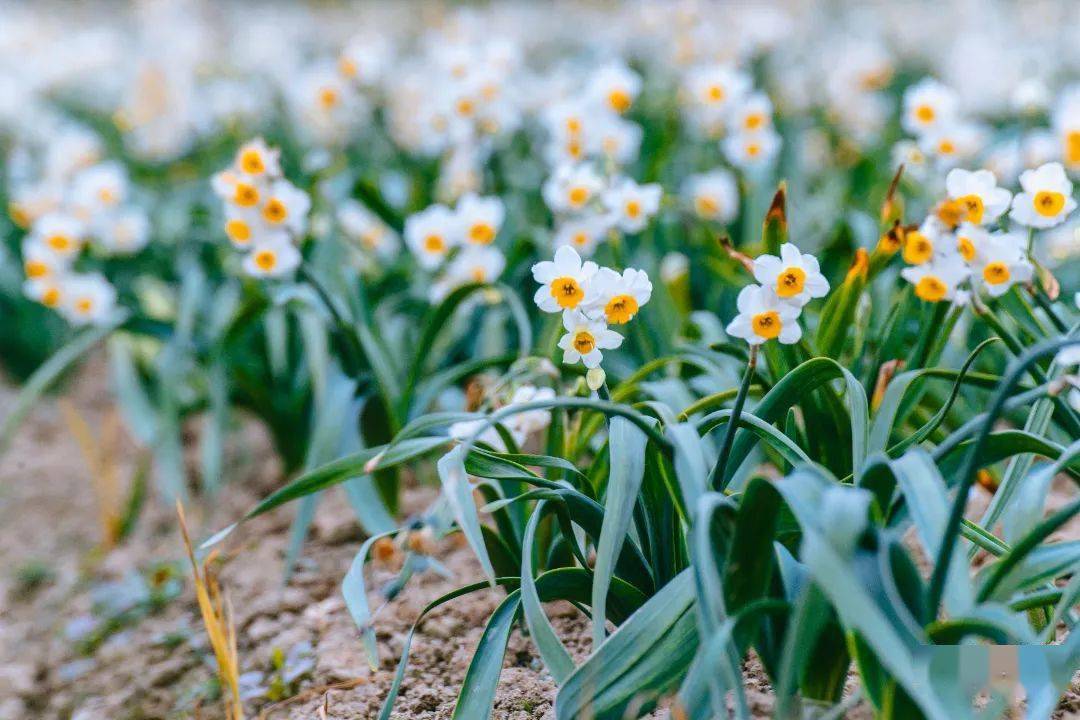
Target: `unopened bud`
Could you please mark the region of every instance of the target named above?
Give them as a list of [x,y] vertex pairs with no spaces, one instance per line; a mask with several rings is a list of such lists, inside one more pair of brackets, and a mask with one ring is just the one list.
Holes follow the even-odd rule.
[[586,382],[590,390],[597,391],[602,387],[606,380],[606,372],[600,367],[596,367],[589,369],[586,375]]

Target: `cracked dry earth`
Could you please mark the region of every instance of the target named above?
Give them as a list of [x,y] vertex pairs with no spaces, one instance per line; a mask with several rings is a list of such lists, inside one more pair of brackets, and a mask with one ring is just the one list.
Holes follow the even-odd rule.
[[[120,546],[103,553],[92,477],[57,399],[43,401],[0,462],[0,719],[133,720],[222,717],[221,702],[212,696],[214,662],[201,623],[172,509],[151,496],[132,535]],[[436,556],[455,576],[449,580],[428,571],[417,578],[376,617],[379,668],[371,671],[340,592],[340,582],[363,537],[342,495],[333,488],[322,496],[311,533],[294,576],[283,586],[282,568],[294,507],[286,506],[245,526],[226,542],[219,577],[233,604],[242,672],[268,672],[275,656],[309,646],[310,667],[291,688],[285,701],[251,700],[245,707],[248,718],[362,720],[375,717],[387,692],[407,631],[428,601],[481,576],[468,548],[453,538],[442,541]],[[427,617],[413,642],[410,664],[393,717],[397,720],[449,719],[465,670],[499,594],[488,590],[452,601]],[[187,513],[193,534],[200,538],[227,525],[280,484],[280,471],[269,457],[267,438],[248,422],[233,431],[228,460],[232,479],[213,502],[190,502]],[[90,614],[101,587],[164,562],[178,568],[184,583],[179,596],[136,621],[123,624],[91,653],[79,653],[71,629]],[[527,638],[515,630],[508,648],[493,716],[498,720],[554,719],[555,688]],[[62,394],[95,430],[114,422],[102,358],[95,358]],[[587,621],[568,604],[548,606],[553,624],[579,662],[591,649]],[[769,685],[756,662],[745,665],[746,689],[755,717],[768,717],[772,705]],[[139,455],[131,443],[122,439],[115,451],[121,479],[130,477]],[[422,509],[434,496],[433,488],[406,489],[403,503],[408,510]],[[382,587],[395,576],[395,566],[375,564],[367,573],[369,589]],[[0,407],[9,407],[15,391],[0,385]],[[26,568],[46,569],[34,584],[26,581]],[[869,719],[869,709],[859,705],[847,717]],[[381,603],[376,592],[369,593],[372,608]],[[671,718],[662,708],[650,717]]]

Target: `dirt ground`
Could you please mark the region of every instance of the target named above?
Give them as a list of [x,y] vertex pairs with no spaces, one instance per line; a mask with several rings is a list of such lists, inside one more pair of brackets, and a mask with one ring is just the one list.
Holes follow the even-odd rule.
[[[106,554],[98,549],[102,535],[89,470],[57,400],[39,406],[0,465],[0,719],[140,720],[154,718],[221,718],[211,654],[199,616],[172,509],[151,497],[132,536]],[[426,602],[481,575],[467,548],[452,540],[443,541],[436,554],[455,578],[425,572],[379,612],[376,624],[380,666],[372,673],[340,592],[340,582],[363,537],[343,496],[335,489],[324,494],[303,557],[288,585],[282,585],[282,566],[294,507],[284,507],[243,527],[227,544],[220,579],[234,606],[241,669],[263,698],[247,703],[248,717],[285,719],[374,719],[388,690],[406,633]],[[413,642],[410,663],[393,718],[403,720],[449,719],[467,664],[499,595],[485,591],[454,601],[428,616]],[[200,538],[230,523],[278,484],[280,473],[266,451],[267,439],[253,425],[238,432],[229,457],[234,477],[213,503],[192,503],[187,512],[194,536]],[[515,632],[509,644],[493,717],[501,720],[552,719],[555,691],[528,639]],[[105,367],[98,359],[84,370],[64,395],[94,429],[107,427],[112,409],[104,381]],[[577,661],[591,651],[587,621],[569,605],[551,607],[552,621]],[[756,717],[767,717],[771,709],[768,685],[758,667],[747,664],[747,691]],[[395,576],[395,567],[376,565],[367,573],[372,608],[380,603],[377,590]],[[118,453],[121,477],[129,477],[136,463],[136,449],[125,440]],[[420,509],[434,496],[430,487],[406,490],[405,508]],[[266,701],[265,687],[287,673],[300,675],[288,680],[280,702]],[[99,608],[135,606],[118,620]],[[0,386],[0,408],[14,397],[12,389]],[[859,706],[849,717],[869,718],[868,709]],[[115,619],[108,632],[101,632],[103,616]],[[667,710],[657,710],[655,718],[670,718]]]

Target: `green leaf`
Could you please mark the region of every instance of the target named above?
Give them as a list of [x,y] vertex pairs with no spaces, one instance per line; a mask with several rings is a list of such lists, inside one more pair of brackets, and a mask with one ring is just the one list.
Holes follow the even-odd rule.
[[[561,685],[575,668],[573,661],[554,631],[541,605],[533,576],[533,564],[534,542],[538,524],[544,515],[545,501],[539,501],[526,527],[522,550],[521,573],[521,596],[524,615],[531,639],[536,646],[545,666],[557,685]],[[606,606],[606,591],[600,607]],[[594,614],[596,606],[594,578]]]
[[604,515],[597,547],[592,591],[593,637],[594,647],[599,646],[605,638],[606,609],[605,605],[610,581],[615,569],[616,562],[628,533],[635,503],[639,494],[644,472],[647,437],[625,419],[616,417],[611,419],[609,429],[610,472],[604,502]]
[[490,582],[494,584],[495,572],[487,551],[476,506],[472,496],[472,488],[467,477],[464,462],[465,445],[459,445],[442,457],[438,462],[437,467],[443,490],[443,495],[447,500],[454,518],[477,558],[483,572]]
[[369,537],[362,545],[353,560],[342,582],[342,593],[349,613],[361,633],[365,650],[371,670],[376,671],[378,667],[378,658],[375,631],[371,623],[371,614],[366,595],[367,590],[363,572],[370,549],[380,539],[393,535],[397,530],[393,530]]

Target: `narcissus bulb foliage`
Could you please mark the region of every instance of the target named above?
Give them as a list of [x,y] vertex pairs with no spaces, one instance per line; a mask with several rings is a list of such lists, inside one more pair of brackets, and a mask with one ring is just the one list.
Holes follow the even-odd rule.
[[261,278],[280,278],[293,272],[303,259],[296,245],[306,231],[311,202],[307,194],[282,177],[278,150],[269,147],[260,137],[240,146],[231,165],[213,176],[211,185],[224,204],[224,232],[233,247],[245,253],[241,266],[246,274]]
[[753,269],[755,279],[764,286],[772,289],[778,297],[801,307],[808,303],[811,299],[823,297],[828,293],[829,284],[825,277],[821,274],[818,261],[813,255],[801,253],[793,243],[784,243],[780,249],[780,257],[769,255],[762,255],[754,260]]
[[611,268],[597,266],[593,261],[583,261],[572,246],[562,246],[557,250],[553,261],[543,261],[534,265],[532,269],[534,279],[541,284],[533,300],[544,312],[562,312],[565,332],[558,344],[564,352],[564,362],[573,363],[580,361],[588,368],[597,368],[602,359],[601,351],[620,347],[623,337],[608,327],[628,324],[651,298],[652,285],[646,272],[633,268],[624,269],[621,274]]
[[1066,175],[1063,165],[1058,162],[1049,162],[1035,169],[1027,170],[1021,173],[1019,181],[1022,189],[1013,199],[1010,217],[1015,221],[1023,225],[1034,228],[1048,228],[1060,224],[1076,207],[1076,202],[1072,197],[1073,185]]
[[964,209],[963,221],[977,225],[989,225],[996,221],[1008,208],[1012,198],[1011,193],[1006,189],[997,187],[997,182],[993,173],[985,169],[970,171],[958,168],[951,169],[946,178],[946,187],[948,198],[961,204]]

